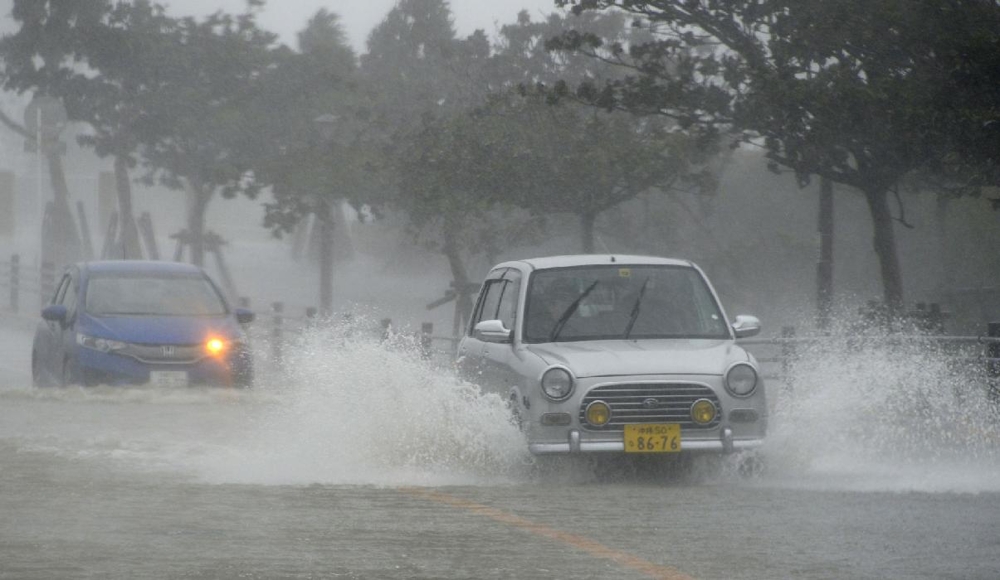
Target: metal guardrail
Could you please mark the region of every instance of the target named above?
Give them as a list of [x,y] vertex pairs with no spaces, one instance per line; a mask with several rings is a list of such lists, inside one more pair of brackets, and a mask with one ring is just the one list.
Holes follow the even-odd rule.
[[[938,334],[868,334],[799,336],[793,327],[783,327],[780,337],[739,339],[738,343],[751,348],[760,363],[771,366],[764,375],[765,379],[782,381],[789,387],[794,383],[794,367],[804,347],[835,341],[858,345],[870,344],[874,341],[883,344],[933,344],[937,350],[954,361],[980,365],[990,378],[1000,378],[1000,322],[987,323],[985,336],[953,336]],[[18,254],[13,254],[6,260],[0,260],[0,311],[26,317],[33,309],[28,298],[36,298],[39,309],[50,300],[56,284],[55,266],[46,262],[37,267],[24,264]],[[273,360],[280,365],[289,341],[310,329],[326,324],[318,314],[317,308],[310,306],[291,307],[283,302],[272,302],[266,312],[258,311],[254,334],[268,342]],[[454,354],[458,338],[435,335],[433,323],[425,322],[412,337],[426,359],[448,360]],[[383,339],[390,333],[392,325],[390,318],[381,320]],[[237,301],[240,307],[251,308],[251,299],[244,297]],[[773,352],[761,351],[767,348],[775,348]]]
[[799,336],[789,327],[784,328],[780,337],[738,339],[739,344],[751,350],[764,369],[762,375],[765,380],[776,380],[782,383],[786,389],[793,389],[795,381],[795,367],[806,354],[802,350],[829,344],[836,344],[861,350],[873,344],[886,345],[908,345],[932,347],[935,353],[950,363],[967,365],[991,379],[1000,378],[1000,323],[988,323],[985,336],[955,336],[936,334],[869,333]]

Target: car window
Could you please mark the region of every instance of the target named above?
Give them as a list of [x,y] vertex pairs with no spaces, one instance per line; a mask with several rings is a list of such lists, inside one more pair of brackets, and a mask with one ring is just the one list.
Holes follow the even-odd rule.
[[523,336],[527,342],[546,342],[552,340],[576,340],[660,338],[728,338],[729,334],[721,310],[704,279],[696,269],[676,266],[606,266],[602,265],[537,271],[530,277]]
[[97,316],[134,315],[169,316],[180,316],[184,315],[205,316],[223,315],[228,311],[216,288],[204,277],[195,275],[129,274],[116,273],[92,275],[89,281],[86,294],[86,312]]
[[505,328],[510,329],[514,328],[516,314],[518,303],[518,299],[520,288],[520,275],[504,281],[502,294],[498,308],[497,318],[502,322]]
[[493,320],[497,319],[497,314],[503,291],[505,284],[505,280],[489,280],[486,284],[480,310],[474,324],[486,320]]
[[68,275],[67,280],[66,288],[61,298],[63,304],[67,310],[67,316],[70,317],[75,313],[76,306],[77,304],[78,282],[76,278]]
[[51,302],[53,304],[63,304],[63,300],[67,289],[69,285],[70,276],[67,274],[62,278],[53,295]]

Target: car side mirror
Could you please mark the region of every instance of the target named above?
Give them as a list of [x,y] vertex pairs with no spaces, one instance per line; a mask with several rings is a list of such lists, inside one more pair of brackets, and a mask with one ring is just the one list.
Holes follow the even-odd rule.
[[485,342],[498,343],[511,343],[513,339],[513,335],[512,330],[505,328],[503,324],[500,320],[487,320],[477,323],[474,328],[475,336],[479,339]]
[[47,321],[65,323],[67,315],[67,308],[63,305],[49,305],[42,309],[41,314],[42,318]]
[[241,324],[247,324],[253,322],[255,319],[255,313],[249,310],[241,308],[237,308],[234,312],[235,312],[236,320]]
[[748,315],[738,315],[732,325],[737,339],[738,338],[746,338],[754,336],[760,333],[761,329],[761,324],[758,318]]

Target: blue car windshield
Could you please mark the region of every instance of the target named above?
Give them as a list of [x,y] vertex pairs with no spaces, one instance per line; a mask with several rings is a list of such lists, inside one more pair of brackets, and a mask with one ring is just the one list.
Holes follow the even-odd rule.
[[650,265],[614,266],[601,265],[540,270],[530,276],[524,323],[524,340],[530,343],[616,339],[697,338],[725,339],[730,335],[720,309],[706,282],[697,270],[687,267]]
[[215,287],[203,276],[193,275],[134,273],[116,274],[92,274],[87,285],[85,311],[93,316],[124,316],[129,315],[152,316],[216,316],[226,314],[227,310],[224,302]]

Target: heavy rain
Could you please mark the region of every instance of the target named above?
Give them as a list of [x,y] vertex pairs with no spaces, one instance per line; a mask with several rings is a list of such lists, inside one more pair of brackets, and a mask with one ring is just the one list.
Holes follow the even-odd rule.
[[[995,579],[1000,577],[1000,256],[1000,4],[993,0],[654,1],[576,0],[217,1],[3,0],[0,8],[0,579],[101,578],[338,578]],[[545,332],[541,346],[521,334],[535,266],[613,263],[611,281],[639,288],[624,300],[628,331],[594,340]],[[720,385],[683,412],[679,453],[627,453],[627,431],[603,430],[579,397],[613,383]],[[669,268],[697,268],[726,337],[655,334],[649,280],[636,274],[652,257],[675,258]],[[179,311],[197,301],[190,288],[161,291],[160,282],[203,275],[220,305],[191,344],[179,338]],[[608,277],[579,285],[558,326],[612,308]],[[663,369],[710,352],[726,352],[716,371],[607,371],[638,352]],[[99,279],[139,279],[156,278],[94,309]],[[519,289],[506,325],[503,302],[484,316],[490,285]],[[733,393],[728,374],[734,364],[754,369],[750,393]],[[555,367],[571,378],[565,398],[547,391],[545,375]],[[649,413],[671,407],[664,390],[639,397]],[[566,452],[542,453],[557,425]],[[756,420],[767,427],[761,443],[740,429]],[[713,416],[699,425],[694,406],[708,401]],[[609,417],[622,422],[625,411],[610,399]],[[589,356],[596,372],[572,363]]]

